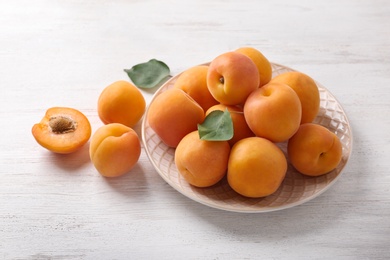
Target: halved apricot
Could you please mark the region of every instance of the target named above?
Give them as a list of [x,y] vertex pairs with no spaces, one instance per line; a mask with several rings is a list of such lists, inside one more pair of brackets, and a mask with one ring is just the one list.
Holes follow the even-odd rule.
[[55,153],[65,154],[73,152],[81,148],[89,139],[91,135],[91,126],[87,117],[80,111],[72,108],[64,107],[52,107],[47,110],[45,115],[39,123],[35,124],[32,128],[32,133],[36,141],[43,147]]

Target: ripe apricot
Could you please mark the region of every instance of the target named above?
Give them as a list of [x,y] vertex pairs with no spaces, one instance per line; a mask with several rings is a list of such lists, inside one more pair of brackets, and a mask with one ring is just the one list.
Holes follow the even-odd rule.
[[256,48],[250,47],[242,47],[238,49],[235,51],[243,54],[249,57],[255,64],[258,70],[260,77],[260,82],[259,87],[261,87],[266,84],[271,80],[272,76],[272,68],[271,64],[267,58],[258,50]]
[[206,111],[206,116],[213,111],[218,110],[225,111],[227,108],[230,113],[232,120],[234,133],[232,139],[228,140],[228,141],[231,147],[232,146],[238,141],[244,138],[255,136],[255,135],[251,130],[248,125],[245,119],[242,107],[236,106],[227,106],[222,104],[218,104],[211,107]]
[[244,196],[254,198],[264,197],[272,194],[279,188],[287,172],[287,161],[285,156],[281,149],[275,144],[265,138],[257,137],[249,137],[239,141],[232,147],[229,159],[227,177],[228,182],[232,189]]
[[96,131],[92,137],[89,151],[90,157],[93,164],[100,174],[106,177],[117,177],[128,173],[138,161],[141,153],[141,146],[139,138],[136,132],[131,128],[119,123],[111,123],[101,127]]
[[244,107],[244,115],[249,127],[257,136],[266,138],[274,142],[283,142],[287,140],[298,130],[301,119],[301,106],[299,98],[293,90],[288,86],[284,84],[271,82],[252,92],[246,101]]
[[302,109],[302,113],[301,124],[305,123],[309,123],[313,121],[317,115],[320,108],[320,96],[318,88],[314,80],[309,76],[303,73],[295,71],[291,71],[280,74],[272,79],[271,82],[279,83],[283,83],[291,87],[295,91],[299,98],[301,103]]
[[259,87],[260,75],[254,62],[250,58],[243,54],[236,52],[227,52],[218,56],[210,63],[207,78],[208,89],[215,99],[221,103],[227,105],[239,105],[243,104],[250,93]]
[[342,158],[342,145],[340,140],[337,135],[329,130],[324,126],[312,123],[306,123],[301,125],[295,135],[288,140],[288,155],[292,165],[300,172],[305,175],[312,176],[317,176],[325,174],[336,168]]
[[41,121],[32,127],[32,134],[37,142],[43,147],[53,152],[64,154],[73,152],[81,148],[89,139],[91,135],[91,126],[87,117],[80,111],[72,108],[64,107],[52,107],[47,110]]
[[125,125],[129,127],[133,127],[142,117],[145,111],[146,103],[144,98],[142,94],[139,89],[129,82],[122,80],[113,83],[105,88],[100,95],[98,101],[98,114],[100,118],[104,124],[113,123],[120,123]]
[[227,168],[230,150],[230,147],[227,141],[208,141],[200,139],[198,131],[193,131],[183,138],[178,145],[175,151],[175,163],[179,172],[187,182],[196,187],[208,187],[213,185],[220,181],[225,176]]
[[195,66],[188,69],[181,73],[174,84],[174,87],[181,89],[193,98],[205,111],[212,106],[218,104],[218,101],[216,101],[209,91],[207,85],[207,80],[208,66],[204,65]]
[[182,90],[177,88],[174,88],[167,90],[156,96],[149,106],[148,113],[148,121],[150,126],[165,144],[175,148],[179,143],[181,139],[189,133],[197,129],[197,125],[203,122],[204,118],[204,111],[201,106]]

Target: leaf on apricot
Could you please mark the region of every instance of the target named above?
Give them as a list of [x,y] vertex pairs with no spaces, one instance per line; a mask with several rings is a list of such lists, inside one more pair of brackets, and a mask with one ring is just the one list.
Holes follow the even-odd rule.
[[124,70],[135,85],[140,88],[144,88],[148,89],[156,86],[160,83],[165,82],[170,76],[170,70],[168,66],[163,62],[155,59],[152,59],[147,62],[138,64],[134,66],[130,69],[124,69]]
[[229,111],[227,109],[224,111],[216,110],[207,115],[203,123],[198,125],[198,129],[199,135],[201,140],[216,141],[225,141],[230,140],[233,136],[234,132],[232,119]]

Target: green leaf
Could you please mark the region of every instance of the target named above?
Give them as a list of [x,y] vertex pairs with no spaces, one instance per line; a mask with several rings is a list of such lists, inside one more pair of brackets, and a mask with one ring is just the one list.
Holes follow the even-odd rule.
[[202,124],[198,124],[198,132],[201,140],[216,141],[225,141],[230,140],[233,136],[234,132],[232,119],[229,111],[227,109],[224,111],[216,110],[207,115],[207,116]]
[[128,75],[131,80],[137,87],[142,88],[152,88],[156,86],[163,81],[165,82],[170,76],[170,70],[168,66],[163,62],[155,59],[152,59],[147,62],[138,64],[134,66],[130,69],[123,69]]

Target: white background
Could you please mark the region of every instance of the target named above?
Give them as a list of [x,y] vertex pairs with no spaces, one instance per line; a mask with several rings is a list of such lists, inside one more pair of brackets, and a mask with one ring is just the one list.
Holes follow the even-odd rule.
[[[390,3],[384,0],[276,1],[223,1],[219,0],[179,1],[86,0],[82,1],[36,0],[0,0],[0,259],[374,259],[384,259],[389,256],[390,234],[390,136],[389,132],[390,92]],[[270,213],[254,214],[233,213],[210,208],[188,199],[166,184],[153,168],[144,150],[136,167],[126,176],[114,179],[105,179],[96,172],[88,158],[88,145],[77,153],[66,156],[52,154],[38,145],[30,134],[33,124],[39,122],[48,107],[66,106],[78,109],[87,115],[95,132],[102,124],[97,115],[97,99],[103,88],[115,81],[129,78],[122,70],[153,58],[166,62],[174,75],[192,66],[209,61],[220,54],[243,46],[252,46],[258,49],[270,60],[306,73],[321,83],[336,96],[348,115],[353,131],[353,151],[349,162],[338,182],[322,195],[302,205],[289,209]],[[146,101],[150,101],[153,91],[143,91]],[[140,123],[135,129],[140,133]]]

